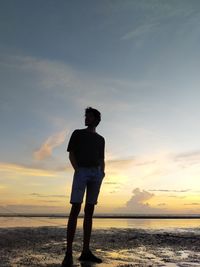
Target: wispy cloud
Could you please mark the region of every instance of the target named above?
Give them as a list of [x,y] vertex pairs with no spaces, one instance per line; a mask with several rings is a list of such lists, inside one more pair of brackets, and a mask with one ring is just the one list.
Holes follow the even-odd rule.
[[141,35],[143,35],[149,33],[153,31],[156,31],[157,27],[160,24],[156,23],[151,23],[149,24],[139,25],[137,28],[132,31],[131,31],[127,33],[123,36],[122,35],[121,40],[129,40],[137,37]]
[[[36,93],[41,95],[42,99],[38,99],[42,102],[47,100],[43,98],[43,93],[49,92],[59,101],[65,101],[68,106],[76,105],[79,107],[85,107],[91,104],[101,108],[100,102],[103,102],[104,111],[115,111],[116,105],[119,111],[117,112],[131,110],[134,108],[138,108],[139,105],[137,101],[131,103],[125,98],[121,98],[121,88],[130,92],[134,92],[135,91],[140,92],[140,88],[149,88],[150,81],[138,81],[114,79],[103,76],[97,76],[97,75],[82,71],[78,71],[67,64],[59,61],[46,60],[42,58],[38,58],[20,55],[6,55],[1,58],[1,66],[6,73],[11,70],[14,75],[19,77],[29,76],[28,84],[32,84]],[[22,84],[20,78],[14,82],[18,84],[18,93],[22,90],[25,92],[24,84]],[[47,107],[43,106],[42,111],[44,111]],[[51,114],[47,116],[54,116],[56,114]],[[38,109],[41,111],[41,105]]]
[[169,195],[166,197],[178,199],[183,199],[187,197],[182,195],[182,196],[175,194],[177,195]]
[[188,192],[191,190],[189,189],[181,190],[177,190],[163,189],[151,189],[153,190],[149,190],[147,191],[154,192],[163,192],[170,193],[168,192],[182,193]]
[[[152,37],[152,33],[157,35],[165,33],[166,34],[170,29],[170,32],[178,27],[179,31],[184,31],[184,29],[187,29],[187,24],[190,24],[194,19],[196,11],[194,6],[185,2],[184,4],[176,3],[172,4],[168,2],[164,3],[159,1],[150,2],[149,4],[148,2],[137,4],[138,13],[140,11],[145,12],[145,16],[141,17],[144,19],[140,20],[134,21],[132,26],[133,30],[129,30],[119,39],[124,40],[132,40],[130,39],[136,40],[139,45],[143,39],[150,36]],[[179,23],[174,24],[174,19],[181,21],[181,27],[179,27]],[[134,5],[133,4],[131,8],[135,9]],[[129,29],[131,26],[129,24]]]
[[66,207],[62,206],[42,205],[0,205],[0,212],[3,213],[11,214],[26,213],[55,213],[53,214],[57,213],[62,212],[66,213]]
[[188,165],[199,164],[200,162],[200,151],[198,150],[194,151],[189,151],[182,153],[177,154],[173,156],[172,154],[172,156],[174,160],[178,163],[183,164],[184,166]]
[[111,185],[116,185],[120,183],[115,182],[104,182],[104,184]]
[[10,163],[6,163],[0,162],[0,172],[6,174],[14,174],[13,177],[13,179],[19,178],[22,176],[33,176],[42,177],[40,176],[47,177],[54,177],[56,176],[56,172],[46,170],[42,169],[37,169],[26,167],[22,165]]
[[52,154],[53,149],[59,146],[65,141],[66,135],[66,130],[64,130],[62,131],[57,133],[47,138],[44,142],[39,149],[34,152],[34,158],[38,160],[44,160],[45,158],[49,158]]
[[125,168],[131,166],[145,166],[153,164],[157,162],[158,160],[156,158],[151,160],[150,159],[146,159],[135,156],[126,158],[113,159],[109,159],[107,162],[108,165],[113,166],[119,166],[120,164],[120,168]]
[[62,203],[62,201],[60,200],[49,200],[43,199],[39,201],[42,203]]
[[43,198],[49,198],[47,197],[54,198],[66,198],[66,195],[60,195],[48,194],[48,195],[36,193],[31,193],[30,196],[38,197]]
[[196,206],[200,206],[200,203],[195,203],[197,202],[193,203],[187,203],[183,205]]
[[166,206],[166,203],[158,203],[157,206]]
[[15,69],[18,71],[35,74],[37,74],[36,80],[40,85],[40,89],[50,89],[56,87],[59,89],[63,88],[67,89],[76,82],[76,77],[78,77],[78,73],[67,65],[61,62],[42,59],[29,56],[17,55],[7,55],[5,56],[1,56],[1,66],[3,67]]

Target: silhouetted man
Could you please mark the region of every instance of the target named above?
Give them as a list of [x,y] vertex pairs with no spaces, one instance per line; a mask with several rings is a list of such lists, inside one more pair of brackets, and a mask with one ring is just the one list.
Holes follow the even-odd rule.
[[92,228],[92,222],[94,207],[97,201],[103,177],[105,176],[104,172],[105,166],[104,159],[105,141],[103,137],[96,132],[96,128],[101,120],[101,115],[99,111],[88,106],[85,111],[85,125],[87,128],[74,131],[70,139],[67,150],[69,153],[69,158],[75,172],[74,173],[70,202],[72,205],[68,221],[67,232],[67,248],[65,257],[62,263],[63,267],[71,266],[73,264],[72,245],[76,229],[77,221],[85,191],[86,191],[86,198],[84,212],[84,219],[83,228],[84,232],[83,241],[83,249],[80,257],[79,258],[80,261],[89,261],[99,263],[103,262],[90,251],[89,245]]

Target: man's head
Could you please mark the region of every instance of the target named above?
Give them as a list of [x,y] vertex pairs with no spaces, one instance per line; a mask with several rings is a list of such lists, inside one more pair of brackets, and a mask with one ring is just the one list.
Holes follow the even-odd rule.
[[98,110],[91,108],[93,107],[89,107],[85,109],[85,125],[88,126],[92,126],[96,127],[99,123],[101,120],[101,114]]

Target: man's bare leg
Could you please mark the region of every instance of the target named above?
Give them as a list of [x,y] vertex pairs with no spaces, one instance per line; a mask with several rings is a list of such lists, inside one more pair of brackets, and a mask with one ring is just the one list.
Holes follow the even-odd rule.
[[85,213],[83,227],[84,232],[83,243],[83,250],[81,255],[79,258],[80,261],[89,261],[99,263],[103,262],[102,261],[102,260],[94,255],[90,250],[89,246],[90,244],[90,240],[92,228],[93,215],[94,209],[94,205],[92,204],[86,204],[85,207],[84,211]]
[[91,234],[92,228],[92,224],[94,209],[94,205],[92,204],[86,204],[85,206],[84,213],[85,213],[84,217],[83,228],[84,232],[83,241],[83,251],[84,253],[89,251],[89,247]]
[[72,204],[72,205],[68,221],[67,232],[67,253],[72,253],[72,246],[76,229],[77,223],[77,219],[81,208],[81,204],[77,203],[76,204]]
[[72,250],[72,246],[76,229],[77,223],[77,219],[81,208],[81,204],[72,204],[72,205],[68,221],[67,232],[67,248],[65,256],[62,263],[62,267],[71,267],[73,263]]
[[66,254],[62,263],[62,267],[71,267],[73,263],[72,250],[72,246],[76,229],[77,223],[77,219],[81,208],[81,204],[72,204],[72,205],[68,221],[67,232],[67,247]]

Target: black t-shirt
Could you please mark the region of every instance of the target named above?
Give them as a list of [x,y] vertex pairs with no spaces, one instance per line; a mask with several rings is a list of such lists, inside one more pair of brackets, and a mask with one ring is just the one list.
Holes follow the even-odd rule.
[[100,165],[100,160],[104,158],[105,142],[104,138],[100,135],[96,133],[90,132],[85,129],[79,129],[81,130],[76,130],[72,133],[68,146],[67,151],[72,151],[74,152],[78,167],[96,167]]

